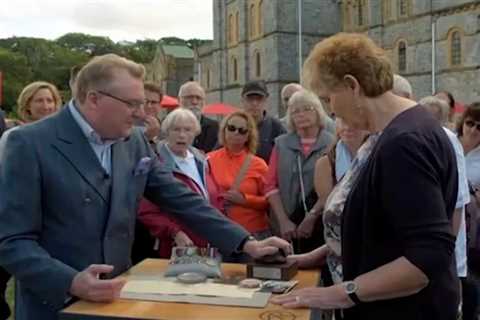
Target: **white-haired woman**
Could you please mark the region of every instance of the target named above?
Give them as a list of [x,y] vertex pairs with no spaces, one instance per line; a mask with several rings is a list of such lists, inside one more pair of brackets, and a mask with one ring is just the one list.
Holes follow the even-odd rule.
[[[308,252],[323,243],[322,222],[318,217],[321,210],[316,206],[317,198],[314,188],[314,170],[317,159],[324,154],[327,148],[335,138],[323,128],[327,116],[318,97],[309,91],[301,90],[293,94],[288,102],[287,117],[287,122],[290,132],[281,136],[276,139],[274,149],[271,156],[267,184],[265,192],[272,209],[272,223],[277,225],[281,238],[292,241],[295,252]],[[314,231],[315,227],[320,230]]]
[[[162,131],[167,138],[157,144],[157,152],[166,169],[172,171],[176,178],[183,182],[194,191],[206,199],[209,199],[207,188],[206,179],[207,164],[205,157],[202,152],[192,146],[195,137],[199,134],[201,129],[198,121],[194,114],[189,110],[184,108],[178,108],[168,114],[162,123]],[[171,250],[174,245],[179,246],[189,246],[193,245],[201,247],[206,246],[206,241],[193,233],[186,226],[179,223],[167,212],[162,212],[158,207],[147,200],[143,199],[140,205],[139,216],[140,221],[148,228],[150,232],[158,241],[156,246],[158,249],[158,255],[163,258],[170,258]]]

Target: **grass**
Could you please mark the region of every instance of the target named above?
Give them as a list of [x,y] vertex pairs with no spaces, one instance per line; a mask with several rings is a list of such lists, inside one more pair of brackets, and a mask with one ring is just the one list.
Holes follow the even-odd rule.
[[[6,297],[6,299],[9,305],[12,312],[13,313],[14,307],[14,280],[12,279],[11,278],[7,286]],[[9,319],[9,320],[13,320],[14,318],[13,314],[12,315]]]

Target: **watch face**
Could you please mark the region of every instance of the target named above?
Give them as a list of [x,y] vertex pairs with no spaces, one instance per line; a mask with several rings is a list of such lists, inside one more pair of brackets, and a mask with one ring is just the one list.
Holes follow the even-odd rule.
[[345,289],[347,293],[348,294],[356,292],[357,288],[357,287],[356,283],[352,282],[349,282],[345,283]]

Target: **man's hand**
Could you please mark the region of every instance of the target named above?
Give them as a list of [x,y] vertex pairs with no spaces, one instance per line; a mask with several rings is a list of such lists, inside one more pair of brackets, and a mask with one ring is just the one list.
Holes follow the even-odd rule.
[[242,251],[250,255],[252,258],[257,259],[267,255],[271,255],[276,253],[281,247],[287,255],[292,254],[292,248],[289,242],[277,237],[270,237],[261,241],[253,240],[247,240],[243,246]]
[[174,238],[174,243],[175,241],[176,246],[181,247],[193,246],[194,245],[193,241],[189,238],[187,234],[186,234],[182,231],[178,231],[180,232],[177,232]]
[[159,135],[160,131],[160,124],[158,120],[153,116],[146,116],[145,120],[145,127],[146,129],[144,133],[148,140],[151,141]]
[[126,283],[125,279],[118,278],[107,280],[98,279],[100,274],[110,273],[113,269],[113,266],[109,265],[97,265],[93,264],[84,270],[80,272],[74,277],[70,290],[70,294],[84,300],[96,302],[111,302],[119,297],[121,290]]

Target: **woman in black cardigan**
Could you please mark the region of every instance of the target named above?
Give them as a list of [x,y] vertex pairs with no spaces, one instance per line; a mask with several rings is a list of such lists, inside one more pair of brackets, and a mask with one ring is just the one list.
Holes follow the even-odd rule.
[[326,245],[304,255],[292,256],[303,267],[317,266],[327,261],[335,284],[329,287],[300,289],[272,300],[287,307],[306,307],[326,309],[340,309],[344,319],[455,319],[458,305],[458,281],[455,275],[454,247],[455,239],[452,232],[451,221],[457,195],[458,181],[455,156],[447,136],[435,120],[413,101],[391,94],[393,78],[391,65],[384,51],[378,47],[365,35],[340,33],[321,42],[314,48],[304,66],[305,84],[311,87],[349,126],[370,131],[371,135],[359,151],[351,169],[329,196],[324,212]]

